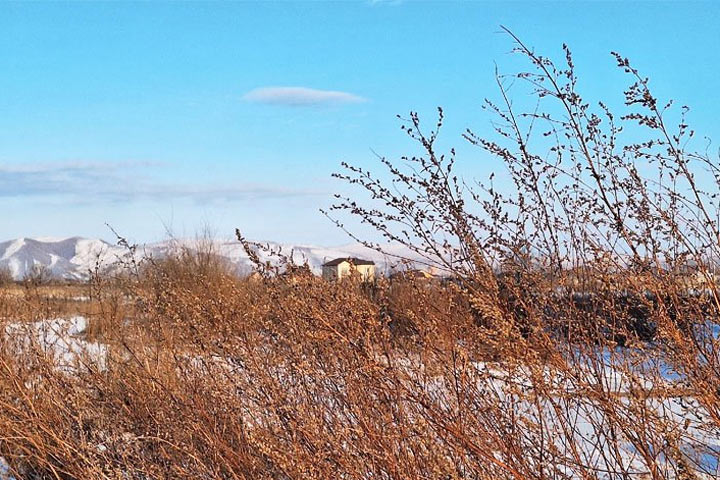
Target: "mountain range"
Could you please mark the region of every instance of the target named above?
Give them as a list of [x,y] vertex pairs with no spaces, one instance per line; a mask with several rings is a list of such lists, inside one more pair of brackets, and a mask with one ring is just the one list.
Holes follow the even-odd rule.
[[[138,245],[134,253],[130,252],[127,247],[97,239],[77,237],[61,238],[21,238],[0,242],[0,269],[9,271],[15,280],[21,280],[41,270],[54,278],[80,280],[88,277],[91,271],[110,268],[119,264],[123,259],[149,257],[160,258],[180,248],[195,249],[210,246],[215,254],[225,258],[241,273],[250,271],[252,265],[241,244],[237,241],[208,240],[172,240]],[[315,272],[319,274],[322,263],[338,257],[355,257],[373,260],[380,271],[390,268],[397,260],[370,249],[360,244],[352,244],[335,247],[284,244],[271,242],[267,244],[274,251],[280,250],[288,256],[292,251],[294,260],[299,263],[306,261]],[[408,251],[402,246],[388,246],[386,250],[393,254],[408,256]],[[259,256],[264,260],[271,258],[262,250]]]

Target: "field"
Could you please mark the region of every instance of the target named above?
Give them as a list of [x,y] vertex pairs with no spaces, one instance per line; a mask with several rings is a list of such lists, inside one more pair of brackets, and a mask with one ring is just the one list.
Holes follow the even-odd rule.
[[[248,241],[236,230],[238,254],[252,262],[253,273],[243,277],[210,249],[181,247],[162,256],[143,258],[136,247],[118,236],[117,245],[129,253],[118,268],[93,270],[86,284],[54,285],[40,274],[13,285],[6,277],[0,296],[0,476],[18,479],[363,479],[703,480],[720,477],[720,169],[706,142],[692,150],[694,134],[685,121],[686,108],[675,110],[652,94],[648,80],[619,53],[613,57],[628,80],[621,114],[580,95],[572,54],[566,45],[560,63],[541,56],[504,28],[526,69],[511,75],[496,74],[499,99],[483,103],[492,117],[493,139],[465,130],[463,137],[498,165],[486,181],[456,173],[456,150],[441,152],[437,139],[445,118],[442,108],[429,131],[415,111],[399,121],[416,149],[396,161],[379,158],[381,172],[345,163],[335,177],[349,186],[323,213],[350,237],[398,261],[401,266],[432,269],[439,277],[322,280],[290,256]],[[356,236],[348,219],[363,225],[393,250]]]
[[[138,276],[109,277],[74,285],[11,285],[2,289],[3,334],[0,346],[0,451],[9,477],[26,478],[716,478],[719,443],[715,324],[694,325],[691,336],[661,308],[646,303],[654,330],[649,336],[613,295],[591,310],[569,297],[547,295],[544,301],[523,307],[524,316],[510,315],[501,323],[490,313],[497,308],[520,310],[508,280],[497,279],[504,292],[493,305],[454,283],[410,278],[364,284],[349,279],[332,284],[294,267],[279,275],[238,278],[209,256],[189,252],[146,266]],[[578,321],[568,322],[562,311]]]

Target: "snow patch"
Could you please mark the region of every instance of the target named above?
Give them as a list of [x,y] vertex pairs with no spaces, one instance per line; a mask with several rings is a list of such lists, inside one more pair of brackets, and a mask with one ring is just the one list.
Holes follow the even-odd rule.
[[87,319],[81,315],[68,318],[59,318],[29,323],[15,322],[7,324],[4,329],[4,334],[19,354],[37,349],[44,354],[51,356],[53,361],[58,368],[70,372],[74,372],[84,365],[92,364],[100,368],[104,368],[107,351],[107,345],[95,342],[88,342],[82,337],[88,327]]

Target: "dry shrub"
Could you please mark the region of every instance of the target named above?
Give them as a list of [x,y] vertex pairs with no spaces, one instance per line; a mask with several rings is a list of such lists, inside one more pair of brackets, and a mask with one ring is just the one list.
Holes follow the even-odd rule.
[[[343,178],[368,190],[382,204],[364,207],[348,199],[338,203],[449,276],[445,281],[384,280],[368,286],[351,279],[330,283],[281,258],[279,267],[260,263],[253,246],[239,238],[258,267],[258,275],[240,279],[208,249],[181,249],[131,266],[128,274],[114,279],[97,276],[91,285],[94,316],[102,327],[89,337],[102,345],[72,339],[74,347],[57,350],[32,328],[55,309],[39,295],[3,299],[4,326],[0,344],[0,453],[17,479],[153,478],[268,479],[316,478],[569,479],[701,479],[717,477],[720,437],[720,361],[717,290],[713,273],[719,247],[713,198],[697,187],[690,172],[696,164],[717,171],[710,158],[680,149],[688,130],[684,123],[671,133],[644,79],[620,56],[617,63],[635,79],[626,97],[630,108],[644,109],[625,118],[651,130],[651,141],[620,146],[614,115],[595,115],[580,96],[569,50],[562,69],[517,43],[533,70],[514,77],[529,84],[537,100],[556,102],[545,110],[516,111],[499,76],[503,106],[487,105],[497,116],[501,144],[468,133],[468,137],[508,166],[510,186],[500,191],[491,184],[474,189],[453,173],[454,153],[444,156],[435,150],[437,131],[424,135],[414,114],[405,128],[421,145],[422,154],[386,164],[394,186],[355,166]],[[528,142],[533,133],[548,133],[549,144]],[[673,184],[655,182],[654,173],[679,180]],[[551,154],[534,155],[535,145]],[[645,162],[660,169],[647,172]]]
[[0,267],[0,287],[6,287],[12,285],[14,282],[14,278],[9,268],[5,267]]
[[[669,392],[660,371],[662,361],[684,358],[666,350],[673,342],[626,350],[611,349],[600,337],[573,338],[573,345],[534,333],[516,339],[526,347],[525,356],[489,356],[485,347],[496,340],[465,305],[451,301],[458,288],[437,282],[378,285],[377,303],[363,286],[353,281],[330,283],[304,273],[251,280],[220,276],[206,279],[218,291],[165,277],[158,286],[161,265],[155,273],[151,265],[133,286],[133,300],[143,305],[131,322],[117,325],[102,360],[90,354],[79,354],[74,369],[63,371],[38,343],[17,354],[17,345],[6,338],[2,344],[0,450],[20,478],[396,478],[543,478],[564,476],[594,478],[643,472],[658,479],[682,471],[697,472],[708,465],[697,460],[712,447],[690,433],[699,429],[713,435],[713,392],[703,398],[697,385],[680,382]],[[658,402],[685,398],[685,416],[673,421],[658,413]],[[413,331],[399,331],[393,325],[393,315],[413,318]],[[621,384],[612,379],[614,375],[628,376]],[[700,379],[688,369],[683,378]],[[532,318],[535,310],[526,305],[526,314]]]

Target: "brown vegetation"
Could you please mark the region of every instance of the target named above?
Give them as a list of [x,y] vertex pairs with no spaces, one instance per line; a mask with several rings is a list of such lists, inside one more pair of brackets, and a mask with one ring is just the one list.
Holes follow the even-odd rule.
[[[444,156],[436,151],[437,132],[423,134],[418,115],[411,115],[406,131],[421,144],[422,154],[398,163],[384,160],[392,179],[376,179],[369,171],[352,166],[344,179],[369,191],[377,204],[363,206],[347,198],[336,206],[359,216],[391,240],[402,243],[449,278],[441,281],[411,278],[381,279],[370,285],[348,279],[329,283],[292,264],[257,265],[258,275],[243,280],[207,250],[183,252],[131,265],[122,277],[95,276],[87,305],[52,304],[39,285],[27,285],[23,295],[0,295],[4,331],[0,341],[0,453],[17,479],[157,478],[267,479],[417,479],[700,479],[717,477],[720,437],[720,355],[717,288],[712,274],[720,245],[715,202],[717,161],[685,150],[689,130],[683,119],[673,132],[666,124],[666,112],[651,94],[646,80],[618,55],[618,65],[634,79],[625,99],[632,111],[619,120],[601,106],[597,115],[579,95],[570,52],[562,69],[518,43],[518,50],[534,69],[513,78],[529,85],[541,107],[517,112],[508,98],[507,77],[498,77],[503,105],[486,104],[496,116],[500,144],[468,133],[467,138],[501,160],[508,170],[504,187],[472,185],[453,174],[454,153]],[[91,319],[86,340],[98,340],[104,347],[75,352],[61,368],[58,355],[31,331],[18,339],[18,324],[70,313],[74,309]],[[649,131],[647,141],[622,144],[618,122],[624,122],[634,138]],[[693,172],[703,167],[714,173],[715,183],[700,185]],[[252,256],[255,247],[240,238]],[[689,264],[696,282],[688,283]]]

